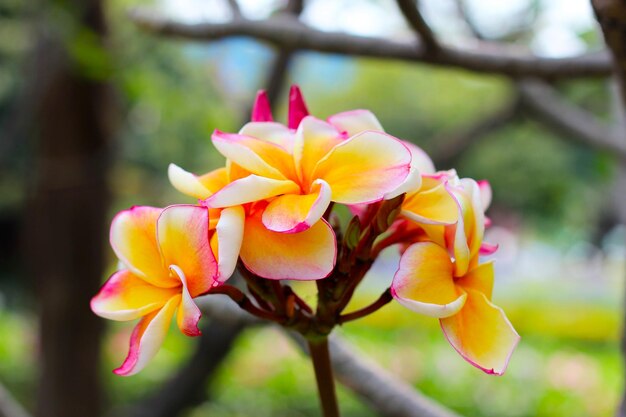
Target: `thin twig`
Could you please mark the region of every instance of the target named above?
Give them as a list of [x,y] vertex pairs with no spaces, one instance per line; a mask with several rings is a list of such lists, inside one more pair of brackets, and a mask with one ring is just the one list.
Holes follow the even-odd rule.
[[283,318],[271,312],[258,308],[242,291],[235,287],[230,285],[222,285],[213,288],[208,292],[211,294],[221,294],[226,295],[234,301],[240,308],[257,317],[279,323],[283,321]]
[[390,288],[386,289],[375,302],[363,308],[350,313],[345,314],[340,316],[338,320],[340,324],[346,323],[364,317],[377,311],[381,308],[386,305],[393,300]]
[[235,36],[246,36],[267,42],[277,47],[287,49],[315,50],[321,52],[428,63],[433,65],[449,67],[457,67],[483,73],[496,73],[516,78],[530,77],[545,78],[604,77],[609,75],[612,69],[609,55],[606,51],[569,58],[544,58],[531,55],[513,48],[493,43],[478,43],[473,49],[463,49],[441,45],[437,54],[431,54],[417,42],[403,42],[379,38],[366,37],[337,32],[321,31],[306,25],[295,19],[282,15],[262,20],[250,20],[244,19],[223,23],[210,23],[188,24],[169,19],[155,12],[144,9],[134,9],[129,16],[142,29],[159,35],[201,41],[217,40]]
[[418,35],[423,42],[425,47],[431,52],[438,50],[439,45],[433,32],[424,19],[415,0],[397,0],[397,4],[402,13],[410,26]]

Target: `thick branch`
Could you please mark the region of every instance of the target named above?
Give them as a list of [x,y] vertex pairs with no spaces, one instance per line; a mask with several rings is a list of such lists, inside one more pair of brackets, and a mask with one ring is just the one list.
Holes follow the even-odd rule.
[[544,83],[529,81],[524,81],[517,84],[523,103],[529,109],[540,119],[568,136],[596,149],[608,151],[614,153],[622,159],[626,159],[626,143],[621,138],[618,132],[600,123],[594,116],[562,99],[554,89]]
[[626,3],[622,0],[592,0],[591,2],[598,21],[601,27],[606,43],[609,47],[612,53],[615,71],[620,81],[622,101],[626,104]]
[[397,0],[397,4],[408,23],[411,27],[419,36],[425,45],[431,52],[438,49],[438,43],[434,34],[429,26],[424,19],[416,3],[416,0]]
[[[406,383],[398,381],[396,377],[361,355],[335,334],[329,341],[332,365],[337,380],[356,394],[382,416],[387,417],[458,417],[458,415],[433,401]],[[240,310],[228,300],[208,296],[197,299],[198,304],[203,311],[219,320],[240,320],[248,324],[261,323],[258,319]],[[305,350],[306,342],[299,334],[288,332],[293,339]]]
[[136,8],[131,14],[132,20],[142,29],[160,35],[202,41],[216,40],[236,36],[246,36],[267,42],[279,48],[288,49],[298,49],[340,54],[428,63],[433,65],[462,68],[483,73],[496,73],[516,78],[525,77],[550,78],[592,77],[607,76],[611,71],[611,63],[607,52],[591,54],[573,58],[541,58],[493,43],[477,43],[477,48],[464,50],[454,47],[441,45],[437,54],[431,54],[421,42],[404,42],[352,35],[344,33],[322,31],[307,26],[295,19],[283,15],[264,20],[254,21],[242,19],[225,23],[187,24],[170,20],[156,13]]

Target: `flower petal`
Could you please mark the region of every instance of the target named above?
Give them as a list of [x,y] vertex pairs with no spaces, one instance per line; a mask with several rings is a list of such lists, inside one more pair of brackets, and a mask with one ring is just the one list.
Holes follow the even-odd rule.
[[133,375],[141,371],[156,354],[160,348],[169,329],[171,320],[180,302],[180,295],[176,295],[169,300],[161,309],[153,312],[141,319],[135,328],[131,336],[129,353],[124,362],[121,366],[113,371],[116,375],[128,376]]
[[489,181],[485,180],[477,181],[480,193],[480,198],[482,205],[483,211],[486,211],[490,205],[492,200],[492,190]]
[[116,272],[109,278],[101,288],[97,295],[92,298],[90,305],[93,312],[98,315],[107,319],[123,321],[134,320],[162,307],[171,297],[179,293],[179,288],[163,288],[157,287],[134,275],[131,271],[125,269]]
[[232,182],[221,190],[205,200],[205,204],[209,207],[214,208],[218,208],[234,206],[271,198],[282,194],[295,193],[300,193],[300,188],[295,182],[288,180],[279,180],[267,178],[255,175],[249,175],[249,176]]
[[252,109],[251,120],[254,122],[269,122],[273,121],[272,113],[271,108],[267,94],[265,90],[261,90],[257,92],[257,94]]
[[327,118],[328,122],[337,128],[340,132],[346,132],[347,136],[349,137],[368,130],[371,130],[384,132],[384,129],[374,114],[368,110],[358,109],[335,114]]
[[426,174],[428,175],[435,174],[436,170],[433,162],[426,152],[416,145],[412,143],[407,141],[403,141],[403,142],[411,152],[412,158],[411,164],[412,168],[416,169],[422,174]]
[[411,167],[408,175],[404,182],[394,190],[385,194],[383,198],[387,200],[394,198],[404,193],[410,193],[420,189],[422,181],[421,173],[415,168]]
[[182,333],[188,336],[199,336],[201,332],[198,327],[198,323],[202,315],[200,310],[194,302],[189,290],[186,277],[181,268],[176,265],[171,265],[170,268],[180,279],[182,284],[182,297],[178,308],[177,317],[177,324]]
[[262,218],[263,223],[268,229],[276,232],[289,233],[296,233],[301,232],[307,229],[317,222],[323,215],[327,208],[331,200],[331,190],[329,185],[323,180],[318,180],[313,184],[315,185],[314,192],[303,195],[289,194],[278,197],[271,202],[264,211]]
[[205,199],[228,184],[227,172],[226,168],[220,168],[210,172],[201,176],[197,176],[181,168],[174,164],[170,164],[168,168],[168,177],[172,185],[180,192],[198,199]]
[[288,118],[288,127],[292,129],[297,129],[298,125],[300,124],[301,120],[309,114],[307,107],[300,89],[298,85],[292,85],[290,91],[289,95]]
[[402,255],[399,268],[394,277],[391,288],[393,296],[404,306],[416,312],[437,318],[447,317],[455,314],[463,307],[466,297],[463,291],[459,290],[455,285],[452,273],[453,267],[451,260],[446,250],[436,244],[428,242],[412,244]]
[[366,131],[344,141],[335,147],[317,164],[312,177],[325,180],[331,187],[334,201],[345,204],[357,204],[377,201],[383,198],[385,194],[394,190],[404,182],[409,174],[411,158],[409,150],[397,139],[383,133],[371,131]]
[[402,206],[402,214],[406,217],[418,223],[429,224],[454,224],[459,219],[459,207],[453,196],[447,190],[444,183],[440,183],[429,189],[426,181],[423,188],[419,191],[407,195]]
[[217,150],[225,157],[251,173],[270,178],[282,180],[295,177],[295,170],[292,156],[284,149],[277,145],[267,141],[248,136],[221,132],[217,130],[212,135],[213,143]]
[[286,150],[288,153],[292,153],[294,142],[294,131],[282,124],[274,122],[252,122],[244,125],[239,132],[240,135],[252,137],[275,144]]
[[502,375],[505,371],[512,353],[520,338],[502,310],[490,302],[485,295],[477,291],[469,289],[467,291],[468,296],[464,307],[459,313],[451,317],[441,319],[441,325],[445,335],[450,343],[468,362],[489,374]]
[[313,178],[313,171],[320,160],[326,155],[337,145],[345,140],[345,136],[341,135],[339,131],[333,126],[328,123],[311,116],[307,116],[302,121],[298,127],[295,135],[293,151],[296,169],[303,184],[310,184],[316,178]]
[[156,226],[157,220],[163,209],[144,206],[135,206],[117,214],[112,222],[110,232],[110,243],[117,256],[126,267],[135,275],[154,285],[165,288],[179,286],[178,280],[169,276],[169,272],[163,264],[156,239]]
[[477,266],[471,270],[464,276],[457,279],[455,284],[459,285],[465,289],[471,289],[482,292],[489,300],[491,300],[494,282],[494,264],[492,260],[488,262],[484,263]]
[[255,274],[269,279],[315,280],[324,278],[330,274],[334,266],[336,258],[336,240],[333,230],[327,222],[322,219],[308,229],[302,232],[289,234],[270,231],[262,223],[261,214],[258,212],[246,218],[244,236],[240,256],[246,267]]
[[236,206],[223,209],[216,227],[216,233],[218,245],[217,255],[218,263],[218,271],[219,275],[218,282],[222,283],[232,276],[236,267],[243,238],[245,219],[245,214],[242,206]]
[[209,243],[209,223],[208,210],[203,207],[188,205],[173,205],[164,209],[157,222],[157,238],[165,264],[169,269],[173,264],[180,268],[184,274],[192,297],[195,297],[209,290],[217,277],[217,264]]

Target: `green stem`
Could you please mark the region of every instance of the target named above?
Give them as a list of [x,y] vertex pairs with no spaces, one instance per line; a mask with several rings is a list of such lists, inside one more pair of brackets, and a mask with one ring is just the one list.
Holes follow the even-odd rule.
[[324,338],[308,341],[310,355],[312,360],[316,378],[323,417],[340,417],[337,400],[334,381],[328,345],[328,337],[322,337]]

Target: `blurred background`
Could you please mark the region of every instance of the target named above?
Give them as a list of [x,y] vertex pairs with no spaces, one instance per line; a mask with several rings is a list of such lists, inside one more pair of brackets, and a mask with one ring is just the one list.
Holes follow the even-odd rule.
[[[504,377],[487,376],[463,361],[446,342],[436,321],[421,317],[392,304],[373,315],[337,331],[392,373],[453,410],[468,416],[585,416],[600,417],[614,415],[622,394],[623,374],[619,345],[624,294],[626,229],[619,221],[616,185],[619,169],[614,154],[585,145],[572,133],[537,118],[515,84],[505,77],[418,64],[303,52],[279,55],[270,47],[243,37],[201,44],[161,38],[140,31],[127,15],[132,6],[150,6],[182,22],[226,21],[234,17],[227,0],[138,0],[42,1],[0,0],[0,395],[6,417],[21,417],[19,405],[37,417],[175,415],[173,410],[141,414],[159,401],[159,389],[194,355],[203,355],[198,342],[171,330],[163,349],[147,369],[132,378],[115,377],[110,371],[124,359],[132,324],[106,323],[89,312],[88,300],[117,265],[107,242],[108,225],[115,212],[133,205],[164,205],[189,201],[168,185],[166,169],[170,161],[197,173],[207,172],[223,162],[209,141],[212,130],[236,131],[246,119],[256,90],[270,86],[279,121],[285,118],[287,86],[300,84],[312,113],[321,118],[352,108],[371,108],[389,133],[417,144],[431,154],[439,169],[456,168],[461,176],[490,180],[494,194],[487,242],[499,244],[494,301],[504,309],[523,338]],[[271,327],[225,330],[209,318],[223,349],[207,360],[211,362],[182,415],[190,417],[271,416],[317,416],[318,408],[311,366],[295,345]],[[471,44],[476,37],[497,40],[544,57],[567,57],[605,48],[588,0],[467,0],[424,0],[419,4],[425,18],[442,41],[460,45]],[[415,37],[393,0],[306,0],[303,10],[292,9],[304,22],[319,29],[404,40]],[[553,82],[552,87],[570,104],[595,115],[600,124],[614,122],[614,89],[607,78]],[[371,273],[354,302],[365,304],[391,281],[394,265],[387,257]],[[250,19],[265,19],[288,5],[281,0],[239,0],[242,15]],[[341,386],[340,405],[346,417],[377,415]],[[314,298],[311,287],[300,290]]]

